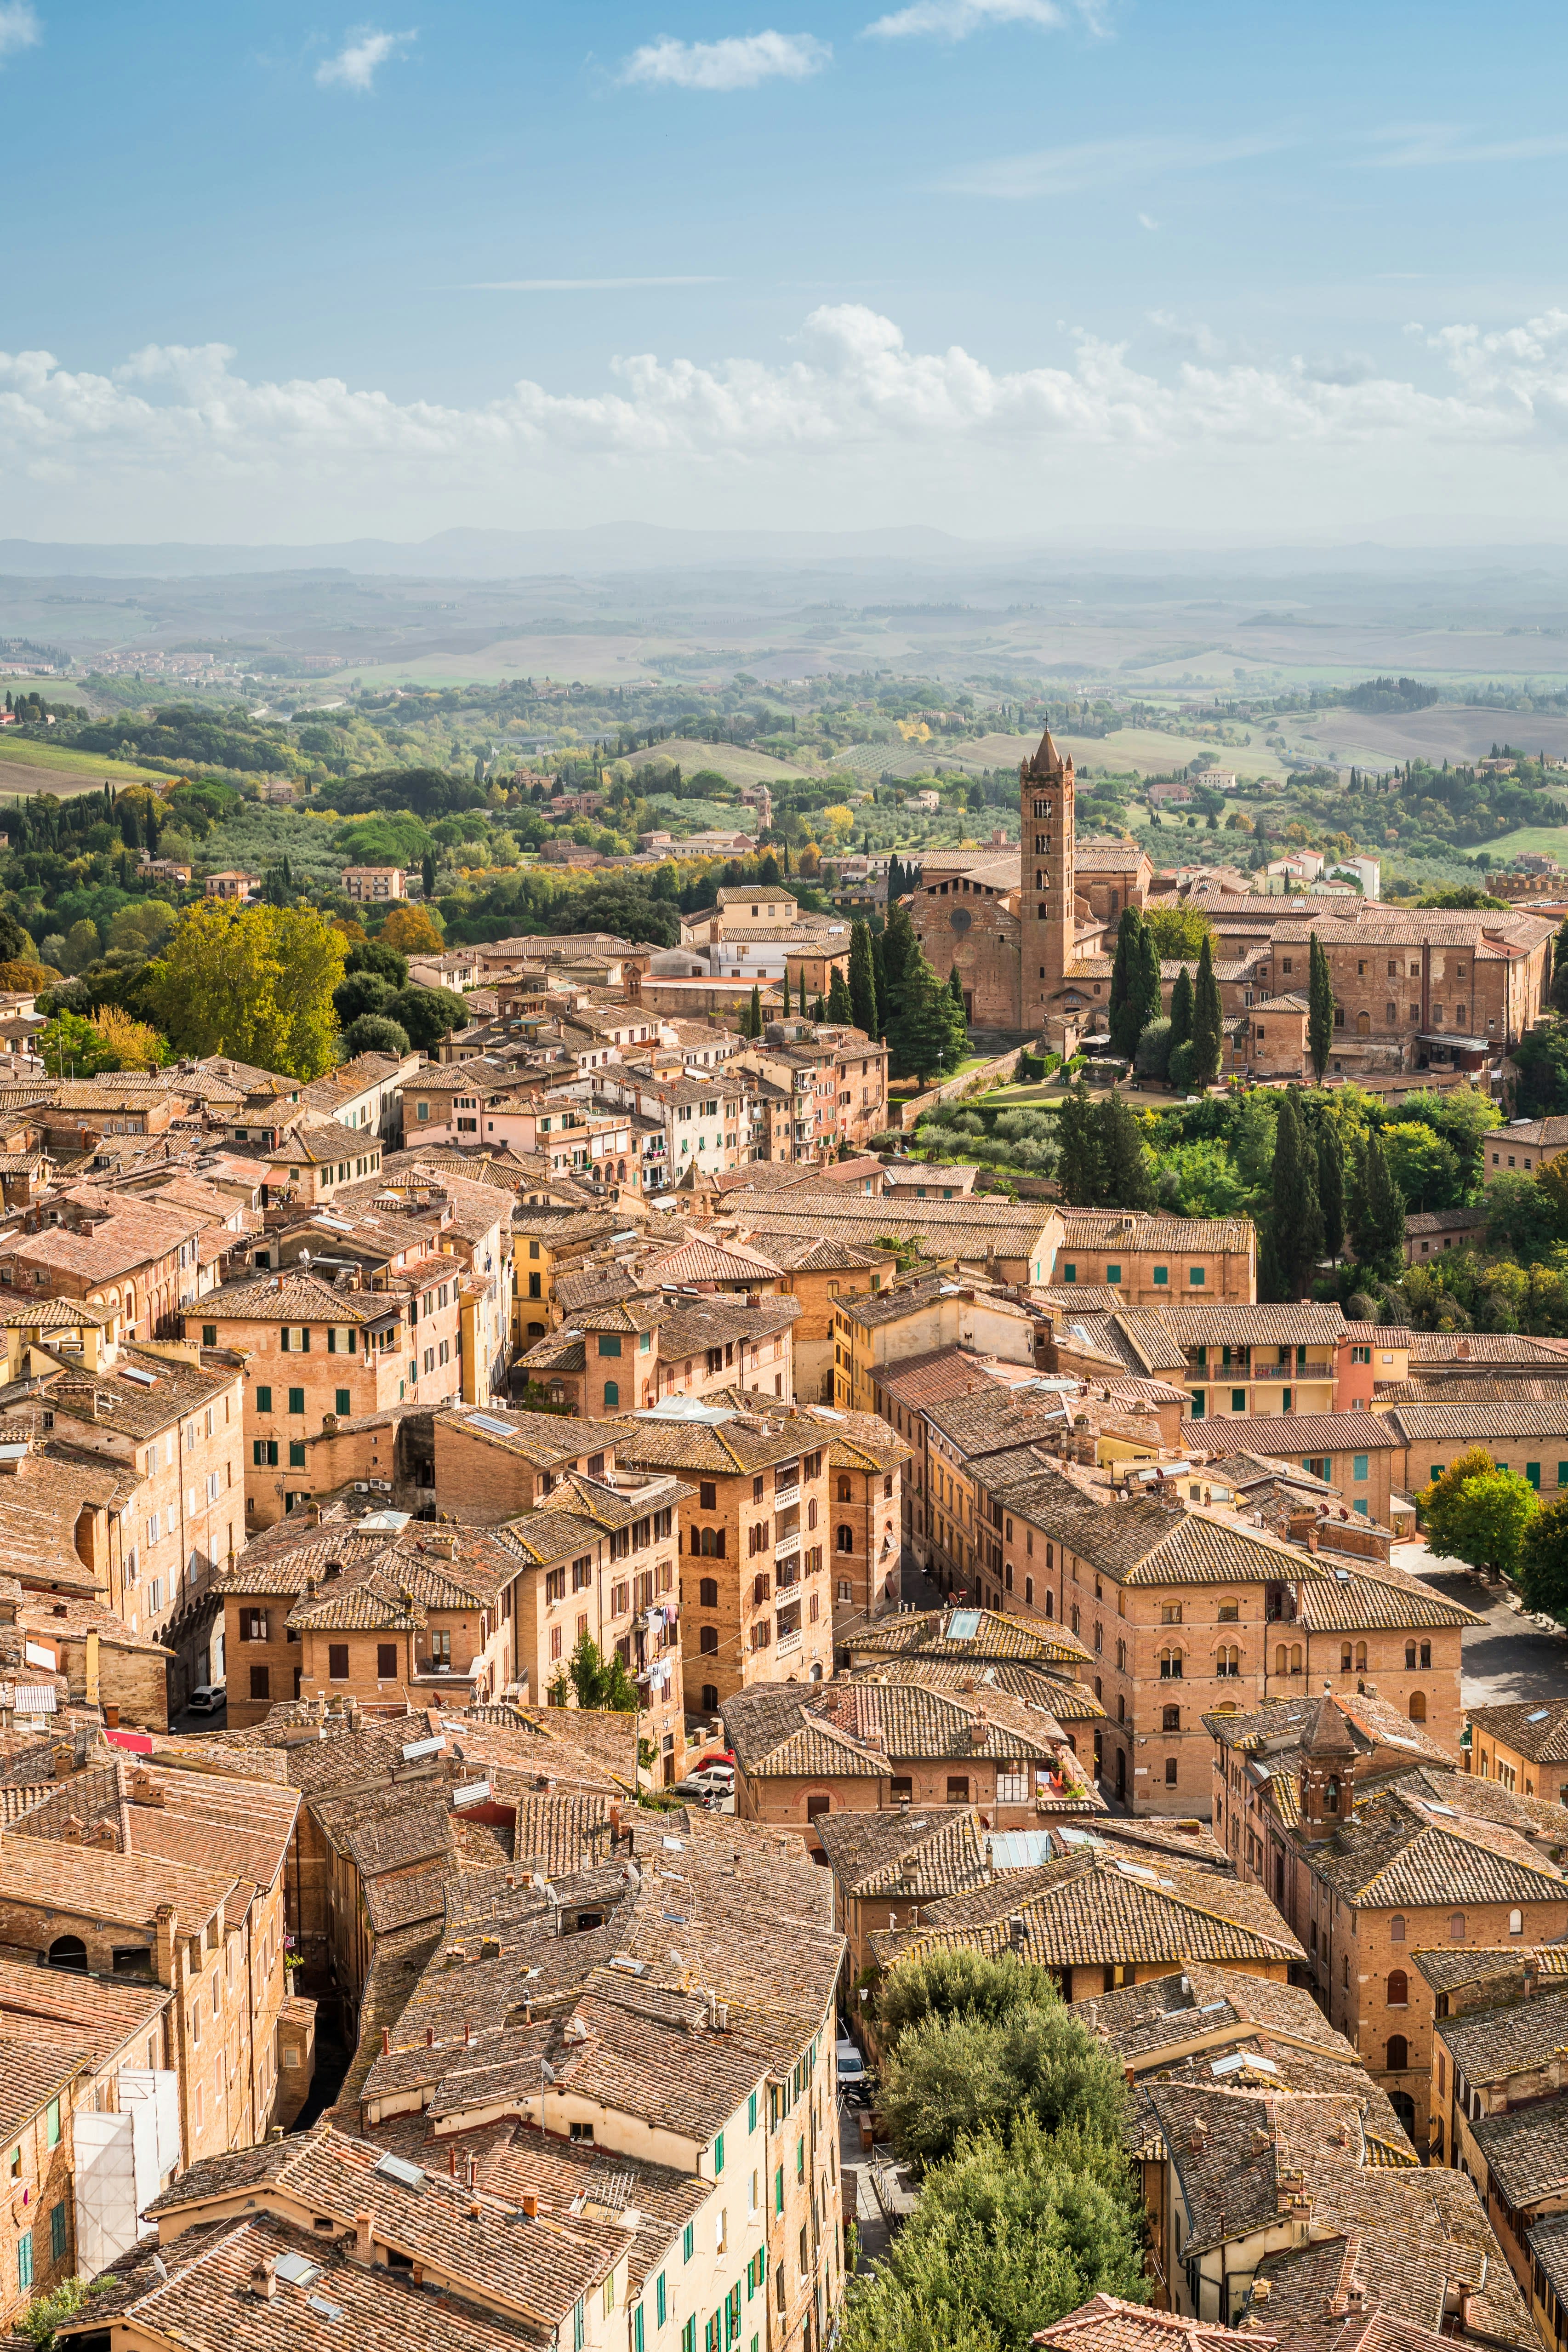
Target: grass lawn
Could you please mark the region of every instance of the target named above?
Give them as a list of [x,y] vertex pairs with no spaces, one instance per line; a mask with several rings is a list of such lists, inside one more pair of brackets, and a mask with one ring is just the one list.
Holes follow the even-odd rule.
[[1485,845],[1495,864],[1507,865],[1516,854],[1531,852],[1554,856],[1560,864],[1568,862],[1568,822],[1559,827],[1529,827],[1519,829]]
[[174,779],[101,755],[12,738],[7,731],[0,731],[0,796],[50,791],[65,797],[101,786],[106,780],[117,784],[142,782],[166,786]]

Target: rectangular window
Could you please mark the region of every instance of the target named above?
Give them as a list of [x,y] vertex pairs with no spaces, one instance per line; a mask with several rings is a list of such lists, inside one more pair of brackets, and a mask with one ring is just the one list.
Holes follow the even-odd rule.
[[618,1358],[622,1355],[621,1335],[602,1333],[598,1336],[598,1354],[600,1358]]
[[639,2303],[634,2309],[632,2316],[632,2352],[644,2352],[644,2326],[643,2304]]
[[667,2314],[667,2289],[665,2273],[662,2272],[657,2275],[654,2287],[656,2325],[661,2327],[665,2324]]
[[785,2184],[783,2168],[781,2165],[776,2170],[775,2195],[775,2207],[776,2214],[781,2216],[785,2209]]
[[290,1441],[288,1444],[288,1467],[302,1468],[306,1465],[306,1450],[304,1441]]
[[377,1672],[379,1679],[387,1680],[396,1679],[398,1673],[398,1646],[394,1643],[377,1643]]
[[1365,1454],[1353,1455],[1353,1478],[1357,1481],[1365,1481],[1368,1476],[1368,1458]]
[[21,2291],[31,2290],[34,2277],[33,2242],[31,2230],[22,2233],[17,2240],[17,2270],[18,2286]]
[[1525,1465],[1525,1478],[1534,1490],[1539,1491],[1541,1485],[1541,1464],[1527,1462]]
[[755,2132],[758,2119],[758,2094],[755,2090],[749,2095],[748,2105],[748,2132]]
[[349,1645],[345,1643],[329,1643],[329,1678],[335,1681],[347,1681],[349,1677]]
[[265,1665],[252,1665],[249,1671],[250,1680],[250,1696],[253,1701],[269,1699],[269,1669]]
[[253,1466],[277,1466],[279,1459],[277,1443],[274,1441],[256,1440],[253,1444]]
[[573,2309],[573,2352],[582,2352],[585,2339],[585,2308],[583,2301],[580,2299]]
[[721,2131],[716,2137],[715,2146],[715,2176],[716,2179],[723,2173],[725,2162],[725,2141],[724,2135]]
[[270,1413],[273,1409],[273,1396],[270,1385],[259,1383],[255,1391],[256,1407],[258,1412]]
[[306,1410],[305,1400],[305,1392],[303,1387],[290,1387],[288,1391],[288,1402],[287,1410],[290,1415],[303,1415]]
[[696,2341],[696,2320],[695,2315],[683,2325],[681,2336],[682,2352],[695,2352]]
[[1201,1391],[1190,1391],[1192,1407],[1191,1419],[1196,1422],[1203,1420],[1205,1415],[1206,1392]]
[[1155,1285],[1158,1286],[1168,1286],[1168,1269],[1164,1266],[1155,1266],[1153,1271],[1153,1280]]
[[1062,1269],[1062,1276],[1064,1283],[1076,1283],[1076,1267],[1074,1263],[1067,1263]]
[[1231,1391],[1231,1410],[1233,1413],[1241,1414],[1246,1411],[1246,1391],[1234,1388]]
[[351,1415],[352,1404],[351,1392],[346,1389],[340,1389],[335,1391],[335,1411],[340,1417]]
[[1204,1286],[1206,1280],[1206,1269],[1200,1265],[1190,1265],[1188,1276],[1189,1286],[1197,1287]]
[[1115,1286],[1120,1284],[1123,1278],[1123,1269],[1119,1264],[1106,1265],[1105,1279],[1108,1286]]
[[46,2123],[47,2147],[52,2150],[59,2145],[61,2137],[61,2117],[60,2100],[57,2097],[49,2102],[47,2111]]
[[65,2259],[68,2248],[68,2231],[67,2210],[65,2203],[62,2200],[51,2209],[49,2219],[50,2224],[51,2260],[57,2263]]
[[689,2221],[685,2227],[683,2234],[683,2261],[688,2263],[692,2260],[695,2247],[695,2225]]

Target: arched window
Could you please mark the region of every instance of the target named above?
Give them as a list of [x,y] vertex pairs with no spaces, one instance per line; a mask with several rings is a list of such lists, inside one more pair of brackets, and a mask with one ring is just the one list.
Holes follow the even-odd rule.
[[1009,1560],[1005,1567],[1005,1585],[1007,1591],[1011,1592],[1014,1587],[1014,1571],[1013,1565]]
[[1298,1643],[1293,1643],[1291,1649],[1290,1672],[1293,1675],[1302,1671],[1302,1656],[1301,1646]]
[[716,1627],[706,1625],[699,1629],[699,1652],[704,1654],[716,1655],[719,1645],[719,1638]]
[[1351,1643],[1342,1643],[1341,1664],[1341,1673],[1349,1674],[1353,1669],[1353,1649]]
[[[1052,1591],[1048,1590],[1045,1599],[1045,1614],[1048,1619],[1054,1619],[1054,1596]],[[1030,1605],[1033,1601],[1033,1578],[1026,1578],[1026,1599]]]
[[619,1386],[615,1381],[607,1381],[604,1386],[603,1398],[604,1409],[607,1413],[619,1410]]
[[1393,2034],[1388,2039],[1386,2057],[1387,2071],[1405,2071],[1408,2065],[1408,2047],[1406,2038],[1401,2034]]
[[1337,1775],[1330,1775],[1325,1782],[1324,1794],[1325,1810],[1335,1814],[1339,1811],[1341,1784]]
[[1521,1936],[1523,1931],[1522,1913],[1519,1908],[1511,1910],[1509,1920],[1509,1934],[1513,1937]]
[[807,1524],[809,1529],[815,1529],[818,1524],[818,1502],[813,1496],[808,1503]]
[[1424,1694],[1417,1692],[1412,1694],[1409,1702],[1409,1718],[1416,1723],[1424,1723],[1427,1719],[1427,1700]]
[[1367,1664],[1367,1649],[1365,1642],[1359,1642],[1356,1646],[1356,1672],[1361,1673],[1365,1671]]
[[1413,1642],[1407,1642],[1405,1650],[1405,1663],[1406,1670],[1416,1670],[1417,1658],[1416,1644]]
[[1393,1915],[1390,1919],[1388,1932],[1390,1943],[1402,1943],[1406,1940],[1406,1920],[1402,1915]]
[[847,1476],[841,1476],[838,1481],[837,1491],[838,1500],[841,1503],[849,1503],[852,1499],[852,1492],[851,1482]]
[[87,1948],[82,1939],[73,1935],[65,1935],[57,1938],[49,1948],[46,1964],[54,1969],[86,1973],[88,1967]]
[[716,1714],[719,1703],[716,1685],[701,1685],[700,1705],[702,1712],[710,1715]]
[[1429,1641],[1420,1643],[1420,1666],[1422,1670],[1430,1670],[1432,1663],[1432,1646]]
[[1281,1644],[1277,1646],[1275,1654],[1275,1673],[1281,1677],[1287,1673],[1288,1661],[1286,1647]]
[[705,1576],[699,1582],[699,1606],[706,1608],[716,1608],[718,1604],[718,1587],[716,1580]]
[[1166,1647],[1158,1653],[1160,1679],[1173,1679],[1183,1678],[1183,1654],[1179,1648]]
[[1216,1664],[1217,1675],[1221,1678],[1240,1676],[1240,1662],[1239,1649],[1233,1645],[1220,1649],[1217,1654]]
[[852,1527],[844,1523],[838,1528],[836,1535],[836,1548],[839,1551],[846,1553],[852,1552],[853,1548],[853,1538]]
[[1407,1975],[1405,1971],[1396,1969],[1390,1972],[1386,1986],[1386,2001],[1388,2006],[1408,2006]]
[[806,1816],[808,1821],[815,1820],[830,1811],[831,1800],[829,1792],[819,1791],[809,1794],[806,1801]]
[[1466,1939],[1466,1917],[1464,1913],[1457,1911],[1450,1916],[1448,1923],[1448,1937],[1451,1942],[1462,1944]]
[[624,1160],[620,1160],[617,1164],[617,1181],[624,1182],[626,1176],[626,1165]]
[[[1025,1594],[1026,1605],[1032,1606],[1034,1600],[1034,1580],[1032,1577],[1025,1577]],[[1046,1599],[1046,1613],[1049,1618],[1052,1613],[1052,1595],[1048,1591]]]

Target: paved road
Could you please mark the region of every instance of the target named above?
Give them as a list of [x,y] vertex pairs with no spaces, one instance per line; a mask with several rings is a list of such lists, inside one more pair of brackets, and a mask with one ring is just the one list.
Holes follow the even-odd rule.
[[1432,1556],[1422,1542],[1396,1547],[1395,1562],[1432,1583],[1433,1587],[1485,1617],[1484,1624],[1466,1631],[1462,1651],[1462,1698],[1466,1705],[1554,1700],[1568,1696],[1568,1637],[1546,1631],[1511,1604],[1499,1586],[1484,1585],[1461,1563]]

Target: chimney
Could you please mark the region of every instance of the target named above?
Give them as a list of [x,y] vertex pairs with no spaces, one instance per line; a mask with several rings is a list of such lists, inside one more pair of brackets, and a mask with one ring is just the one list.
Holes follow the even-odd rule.
[[521,2200],[521,2206],[524,2216],[528,2219],[536,2219],[538,2214],[538,2197],[534,2192],[525,2192]]
[[371,2228],[373,2219],[369,2211],[359,2211],[354,2218],[355,2241],[352,2259],[368,2264],[372,2259]]
[[163,1904],[158,1906],[155,1916],[155,1971],[158,1981],[165,1987],[174,1984],[174,1953],[177,1916],[173,1905]]
[[277,2298],[277,2261],[275,2257],[266,2257],[256,2265],[251,2274],[253,2289],[257,2298],[270,2302]]
[[1027,1927],[1024,1914],[1015,1914],[1009,1916],[1008,1927],[1009,1948],[1016,1953],[1021,1953],[1025,1948],[1027,1940]]
[[470,2153],[465,2159],[465,2185],[471,2190],[475,2188],[476,2180],[477,2160],[476,2154]]

